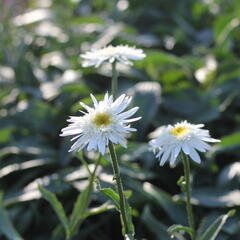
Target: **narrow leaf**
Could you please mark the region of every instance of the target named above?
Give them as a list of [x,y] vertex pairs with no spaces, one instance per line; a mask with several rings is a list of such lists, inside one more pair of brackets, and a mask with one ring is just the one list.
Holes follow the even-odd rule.
[[86,216],[86,212],[88,208],[90,200],[90,197],[92,193],[93,189],[93,182],[90,182],[84,190],[79,194],[74,206],[72,213],[70,217],[70,228],[71,236],[73,236]]
[[[129,205],[127,200],[126,199],[127,198],[131,196],[131,191],[125,191],[124,193],[125,197],[125,205],[126,211],[127,223],[129,230],[130,233],[133,233],[134,231],[134,226],[132,222],[132,216],[131,211],[132,213],[131,207]],[[113,189],[109,188],[102,188],[104,189],[100,189],[101,194],[102,193],[111,199],[113,202],[118,211],[120,211],[120,200],[119,196]]]
[[193,231],[190,227],[182,226],[184,225],[175,224],[173,225],[168,228],[168,232],[173,233],[179,232],[182,231],[188,233],[191,237],[193,232]]
[[181,201],[176,201],[167,193],[151,184],[147,182],[146,181],[143,185],[143,187],[145,191],[151,199],[164,209],[165,211],[173,221],[180,223],[184,225],[188,223],[186,221],[187,217],[185,211],[184,212],[185,207],[183,202]]
[[44,199],[48,201],[51,205],[56,213],[64,228],[67,235],[69,234],[69,224],[68,219],[66,215],[63,207],[61,203],[57,198],[56,195],[50,192],[43,187],[39,185],[38,187]]
[[0,233],[1,233],[6,236],[9,240],[23,240],[23,239],[16,230],[12,224],[10,219],[4,207],[3,200],[2,201],[3,196],[1,192],[0,195]]
[[227,219],[235,214],[235,210],[231,210],[226,214],[222,215],[215,220],[208,228],[205,232],[199,239],[200,240],[215,240],[218,234],[222,228],[225,223],[226,223]]
[[152,214],[150,210],[150,207],[147,205],[146,207],[145,205],[141,218],[143,222],[151,232],[155,235],[155,239],[158,240],[171,240],[170,234],[167,231],[167,226],[166,226],[155,218]]
[[120,200],[119,196],[113,189],[109,188],[103,188],[99,190],[101,191],[100,192],[105,195],[112,200],[114,204],[118,211],[119,209],[120,211]]
[[90,209],[86,212],[85,217],[96,215],[104,212],[114,208],[114,205],[110,204],[109,202],[105,202],[105,203],[97,207],[93,208]]

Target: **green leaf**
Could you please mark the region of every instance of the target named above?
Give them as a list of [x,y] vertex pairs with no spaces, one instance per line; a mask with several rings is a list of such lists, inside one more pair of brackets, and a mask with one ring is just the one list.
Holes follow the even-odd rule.
[[0,193],[0,233],[4,234],[9,240],[23,240],[23,239],[16,230],[12,224],[10,219],[4,207],[3,200],[3,195],[4,194]]
[[208,187],[210,188],[205,187],[207,188],[202,188],[196,189],[192,191],[192,198],[197,204],[202,206],[211,208],[220,207],[227,207],[240,206],[240,191],[238,190],[225,190],[221,188],[215,188],[215,189]]
[[162,223],[153,216],[150,210],[150,208],[147,204],[147,206],[145,206],[143,212],[141,216],[141,218],[143,222],[154,235],[155,233],[156,239],[157,240],[171,240],[170,234],[167,231],[167,226]]
[[[120,211],[120,198],[119,196],[113,189],[109,188],[104,188],[99,191],[108,197],[112,200],[117,210]],[[134,232],[134,226],[132,222],[132,210],[128,203],[127,199],[125,202],[126,212],[127,222],[130,234]],[[125,198],[127,198],[131,196],[131,191],[126,191],[124,192]]]
[[68,219],[66,215],[63,207],[61,203],[57,198],[56,195],[50,192],[43,187],[39,185],[38,187],[44,199],[48,201],[51,205],[56,213],[64,228],[67,236],[68,234],[69,236],[69,229],[70,231],[69,223]]
[[225,148],[230,147],[236,147],[240,145],[240,132],[237,132],[228,136],[224,136],[226,137],[221,138],[221,142],[219,144],[220,146]]
[[[127,200],[125,201],[126,207],[127,222],[129,230],[130,233],[134,233],[135,230],[134,227],[132,220],[132,209],[129,204]],[[131,239],[131,237],[129,234],[129,239]],[[124,193],[126,197],[126,192],[124,192]]]
[[14,128],[10,127],[5,127],[7,128],[0,129],[0,143],[7,143],[9,141],[14,130]]
[[109,188],[104,188],[100,189],[100,192],[105,195],[112,200],[114,204],[118,211],[120,210],[120,200],[119,196],[113,189]]
[[228,213],[221,216],[216,219],[208,228],[205,232],[199,239],[200,240],[215,240],[218,234],[221,230],[224,224],[226,223],[227,219],[235,214],[235,210],[232,210],[228,212]]
[[182,231],[188,233],[191,237],[193,233],[193,230],[189,227],[184,226],[177,224],[175,224],[171,226],[168,228],[168,231],[171,233],[179,232]]
[[79,194],[74,206],[72,213],[70,217],[70,235],[73,236],[76,232],[82,222],[87,215],[86,214],[87,209],[89,205],[90,199],[93,189],[93,182],[91,181],[83,191]]
[[238,187],[240,180],[240,162],[235,162],[229,165],[228,165],[222,169],[219,175],[217,180],[218,186],[229,186],[229,187],[233,186],[234,182],[236,185],[236,187]]
[[184,225],[188,223],[186,221],[187,217],[186,215],[184,203],[180,201],[174,201],[170,195],[163,191],[159,189],[153,185],[147,182],[143,184],[143,187],[144,189],[152,199],[155,202],[162,207],[172,220],[179,223],[184,224]]
[[95,215],[100,214],[106,211],[110,210],[114,208],[114,205],[110,204],[108,203],[110,202],[105,202],[105,203],[97,207],[89,209],[86,213],[85,216],[86,217]]

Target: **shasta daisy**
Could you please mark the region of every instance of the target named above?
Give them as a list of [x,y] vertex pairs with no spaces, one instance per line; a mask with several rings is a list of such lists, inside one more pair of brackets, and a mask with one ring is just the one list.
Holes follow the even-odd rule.
[[129,118],[135,114],[139,107],[135,107],[127,111],[124,111],[131,102],[132,98],[123,94],[114,101],[112,96],[110,96],[106,92],[104,99],[98,102],[92,94],[91,96],[94,106],[90,107],[82,102],[79,102],[86,111],[87,112],[83,112],[83,116],[71,116],[67,121],[71,123],[67,127],[63,128],[60,136],[65,136],[76,135],[70,140],[77,140],[71,147],[69,151],[80,151],[86,147],[88,151],[92,150],[96,150],[104,155],[110,140],[113,143],[122,145],[123,147],[127,146],[126,134],[137,130],[135,128],[131,128],[129,123],[136,121],[140,119],[140,117],[134,118]]
[[162,127],[158,137],[154,139],[149,142],[151,148],[156,155],[157,158],[159,158],[161,167],[169,159],[170,165],[174,164],[180,152],[183,151],[183,153],[189,156],[194,162],[200,163],[201,161],[200,157],[196,150],[203,152],[210,149],[210,145],[206,142],[219,142],[219,140],[210,137],[208,130],[200,129],[205,126],[202,124],[196,124],[198,125],[191,124],[186,121],[181,122],[174,125],[170,125]]
[[102,63],[106,61],[112,63],[115,61],[118,61],[128,65],[132,65],[132,62],[129,60],[140,60],[144,58],[146,56],[142,49],[138,49],[134,47],[130,47],[127,45],[122,45],[114,46],[110,45],[100,49],[94,49],[85,53],[85,54],[80,55],[84,60],[82,64],[83,67],[87,67],[92,66],[99,67]]

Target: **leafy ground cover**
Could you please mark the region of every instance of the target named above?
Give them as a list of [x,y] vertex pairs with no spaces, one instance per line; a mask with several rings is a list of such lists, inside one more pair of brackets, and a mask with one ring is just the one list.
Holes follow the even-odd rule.
[[[79,55],[92,47],[99,48],[109,44],[130,44],[143,49],[147,56],[144,60],[135,63],[133,68],[119,64],[119,93],[127,93],[133,96],[132,106],[140,106],[139,114],[143,119],[133,125],[138,131],[130,138],[127,151],[121,147],[117,148],[125,187],[129,190],[129,200],[133,210],[133,217],[137,239],[171,240],[167,228],[174,223],[186,225],[186,217],[183,197],[180,189],[176,182],[182,174],[182,164],[178,164],[175,168],[160,167],[153,154],[149,152],[148,145],[153,130],[162,125],[169,124],[186,119],[193,123],[204,123],[213,137],[221,139],[221,143],[214,145],[213,150],[206,155],[202,155],[202,165],[192,164],[192,184],[195,219],[200,231],[204,232],[213,221],[230,210],[235,208],[237,214],[229,218],[218,236],[217,240],[240,240],[240,217],[239,213],[240,197],[240,147],[240,64],[239,55],[240,3],[236,0],[214,0],[210,1],[190,0],[155,1],[131,0],[108,1],[100,0],[92,0],[46,1],[1,1],[0,6],[0,152],[0,239],[25,239],[29,240],[64,239],[64,231],[54,211],[43,198],[38,186],[43,186],[58,197],[62,204],[56,212],[64,211],[70,217],[77,195],[85,190],[89,176],[86,163],[92,171],[96,155],[85,152],[76,154],[67,153],[70,146],[69,139],[59,137],[60,131],[65,125],[69,115],[77,115],[81,109],[79,101],[91,104],[89,94],[94,92],[100,100],[111,85],[111,69],[106,64],[99,68],[82,68]],[[100,240],[121,239],[121,227],[112,202],[108,202],[98,189],[112,187],[112,173],[108,155],[101,158],[100,167],[97,172],[97,187],[94,187],[89,210],[79,225],[79,230],[74,239]],[[63,216],[62,223],[67,224]]]

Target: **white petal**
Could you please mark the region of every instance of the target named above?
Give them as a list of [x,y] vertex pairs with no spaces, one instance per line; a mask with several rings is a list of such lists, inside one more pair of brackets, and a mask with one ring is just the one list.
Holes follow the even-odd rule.
[[105,144],[104,137],[100,137],[100,135],[96,141],[97,141],[98,148],[100,153],[103,155],[105,154],[106,147]]
[[189,150],[190,151],[188,146],[186,142],[185,141],[182,145],[183,152],[186,154],[189,154]]
[[81,133],[82,131],[83,130],[79,129],[68,130],[67,129],[63,131],[60,135],[61,136],[66,136],[75,135]]
[[97,143],[96,138],[94,135],[89,141],[89,143],[87,149],[89,151],[98,149],[97,148]]
[[208,137],[205,137],[201,139],[204,141],[209,142],[220,142],[220,140]]
[[163,166],[168,159],[170,155],[171,151],[171,150],[169,147],[166,151],[165,149],[161,151],[163,152],[163,154],[160,160],[160,166]]
[[80,105],[85,108],[88,112],[91,112],[93,109],[82,102],[80,102]]
[[140,107],[135,107],[131,109],[118,115],[118,119],[121,120],[128,118],[135,114],[136,112],[139,108]]
[[190,142],[189,143],[191,146],[192,147],[196,149],[201,152],[206,152],[206,148],[204,147],[202,143],[203,143],[203,142],[197,139],[194,139]]
[[90,94],[92,100],[94,104],[94,107],[97,108],[98,107],[98,103],[94,95],[92,94]]
[[190,152],[189,155],[192,159],[193,160],[197,163],[201,163],[201,160],[199,155],[194,148],[190,148]]
[[180,146],[176,146],[174,150],[174,157],[177,158],[177,156],[178,156],[181,149],[181,147]]
[[112,105],[112,110],[114,114],[117,114],[121,112],[126,109],[126,108],[129,104],[131,101],[131,97],[127,97],[125,96],[127,95],[123,94],[118,98],[116,99]]
[[173,166],[176,160],[175,151],[172,151],[171,154],[170,161],[170,165]]
[[127,119],[122,120],[122,122],[124,122],[128,123],[137,121],[141,119],[143,117],[135,117],[137,118]]
[[86,136],[83,136],[79,138],[72,146],[69,151],[70,152],[76,150],[76,149],[81,150],[85,147],[87,143],[88,143],[87,138]]

